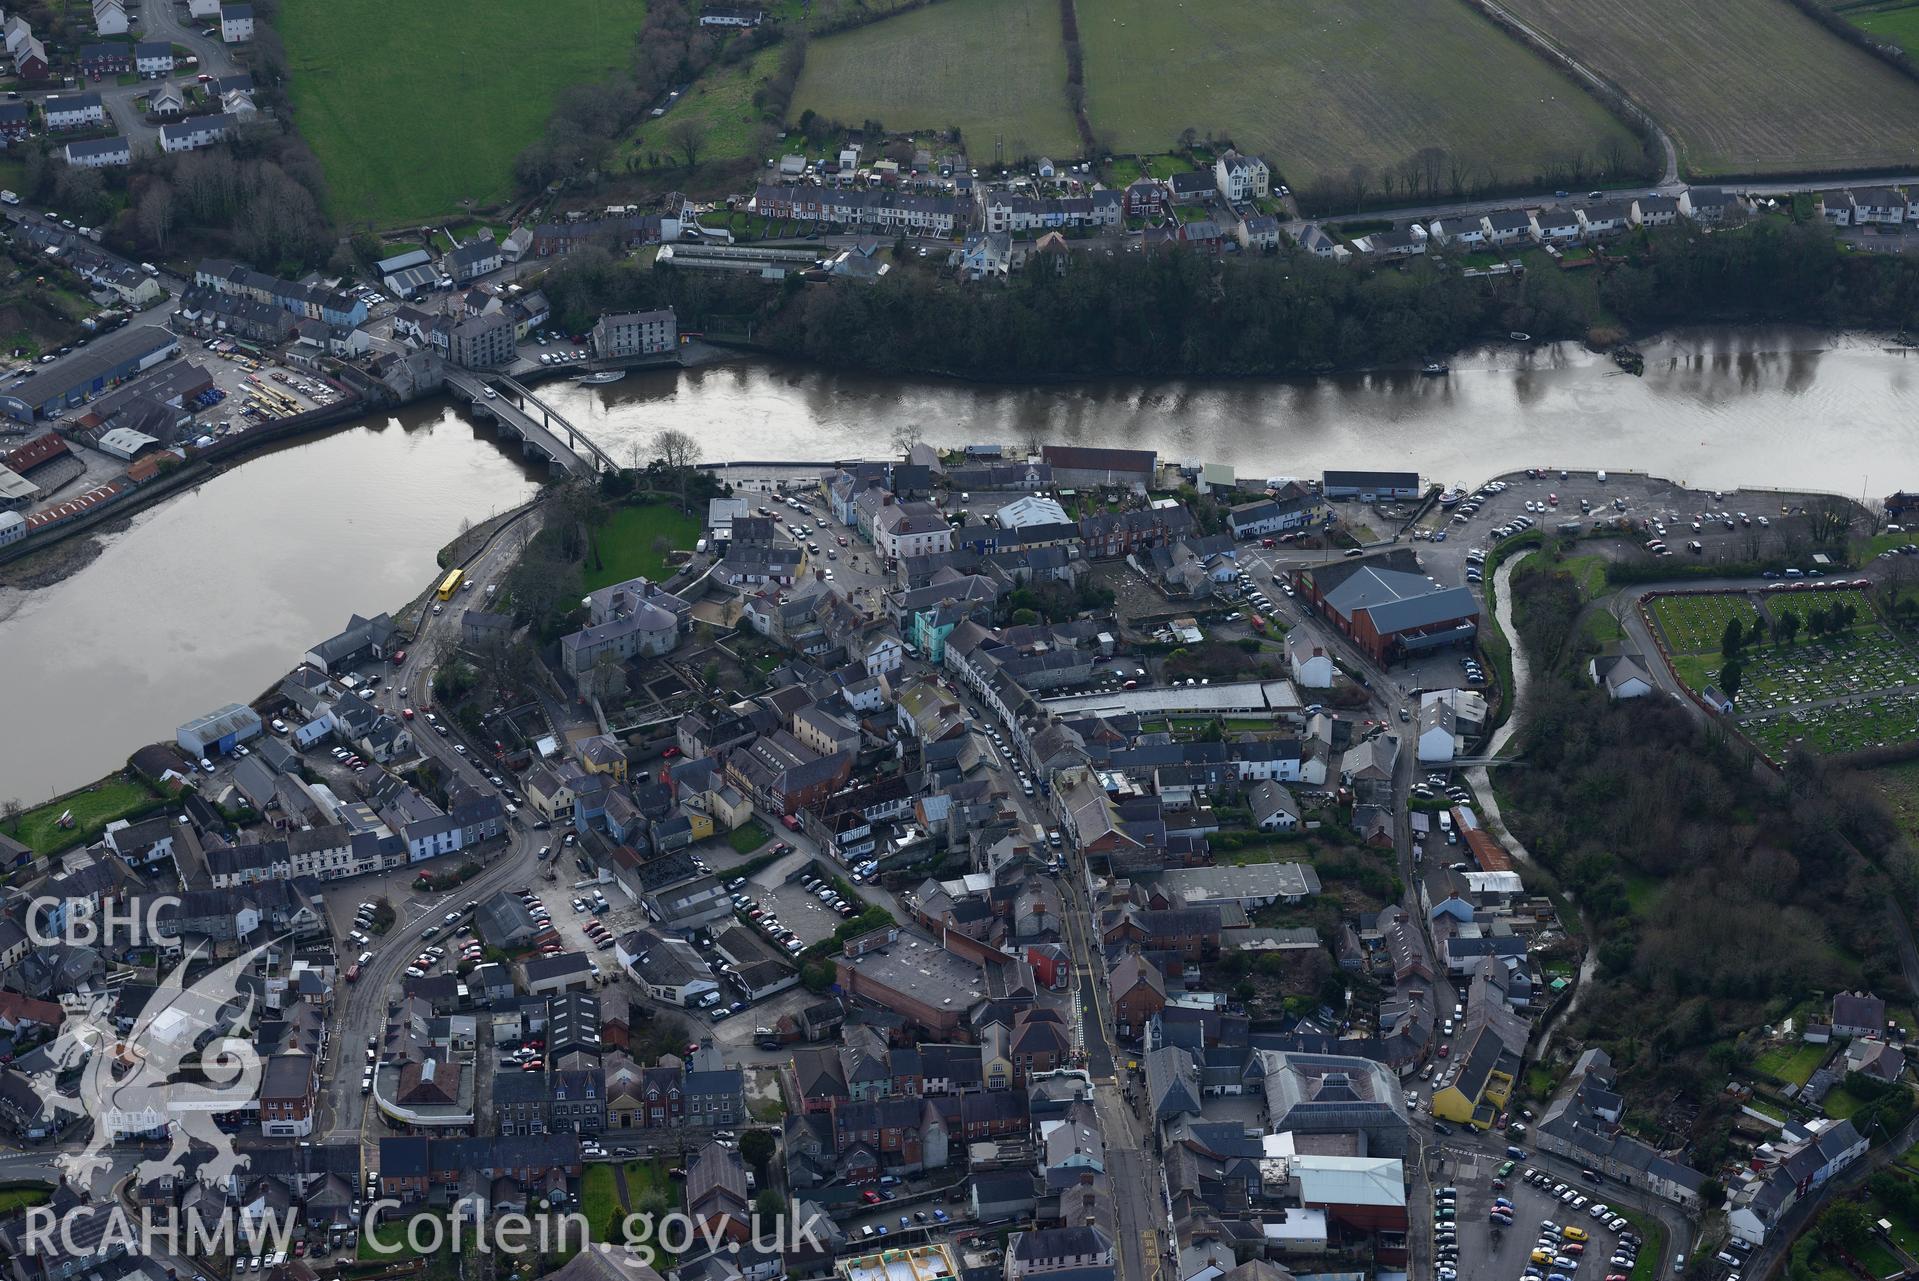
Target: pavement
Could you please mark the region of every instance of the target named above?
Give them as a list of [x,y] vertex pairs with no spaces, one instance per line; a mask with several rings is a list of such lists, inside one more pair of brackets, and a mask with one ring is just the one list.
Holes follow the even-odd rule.
[[[478,851],[485,870],[472,880],[442,895],[418,895],[393,883],[418,877],[417,869],[402,869],[383,878],[358,878],[340,887],[340,896],[358,902],[388,892],[399,915],[393,927],[368,945],[373,954],[356,984],[342,985],[344,996],[336,1008],[332,1042],[336,1051],[325,1079],[314,1131],[316,1139],[362,1142],[364,1170],[376,1169],[378,1141],[386,1132],[358,1091],[366,1039],[383,1031],[388,1002],[398,994],[394,986],[424,944],[423,935],[449,908],[521,883],[533,883],[539,866],[535,852],[551,838],[520,821],[509,821],[507,835]],[[411,697],[424,692],[434,655],[457,638],[459,609],[436,613],[423,609],[405,661],[390,674],[379,701],[397,707],[400,687],[409,687]],[[479,592],[505,572],[522,541],[540,519],[537,508],[499,528],[466,569]],[[475,763],[453,749],[455,739],[422,730],[416,738],[421,752],[450,777],[482,792],[493,787]]]

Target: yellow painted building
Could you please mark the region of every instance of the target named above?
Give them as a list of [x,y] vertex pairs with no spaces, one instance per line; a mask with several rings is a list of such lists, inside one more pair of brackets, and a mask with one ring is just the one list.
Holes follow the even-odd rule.
[[1433,1093],[1432,1108],[1435,1117],[1484,1129],[1492,1128],[1498,1113],[1506,1107],[1514,1086],[1518,1063],[1490,1026],[1483,1026],[1469,1043],[1462,1047],[1458,1074],[1451,1083]]

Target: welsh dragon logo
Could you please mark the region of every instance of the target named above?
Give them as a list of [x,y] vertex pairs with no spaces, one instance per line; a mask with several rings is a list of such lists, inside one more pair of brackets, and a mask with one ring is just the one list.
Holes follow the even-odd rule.
[[[185,1174],[184,1159],[195,1142],[213,1153],[198,1169],[202,1181],[219,1183],[245,1167],[250,1159],[234,1151],[232,1137],[215,1124],[215,1115],[240,1109],[258,1097],[263,1067],[251,1041],[228,1030],[250,1030],[255,1002],[250,994],[236,1006],[240,978],[268,945],[259,946],[186,985],[185,972],[198,953],[189,953],[154,992],[129,1032],[121,1033],[113,1016],[118,999],[112,993],[94,996],[83,1014],[70,1014],[47,1049],[54,1066],[29,1078],[48,1111],[90,1117],[94,1125],[83,1149],[58,1153],[53,1159],[73,1188],[103,1194],[96,1177],[112,1167],[109,1150],[117,1138],[165,1130],[171,1143],[163,1158],[143,1161],[137,1168],[138,1180]],[[59,1091],[55,1080],[76,1067],[81,1071],[77,1096]]]

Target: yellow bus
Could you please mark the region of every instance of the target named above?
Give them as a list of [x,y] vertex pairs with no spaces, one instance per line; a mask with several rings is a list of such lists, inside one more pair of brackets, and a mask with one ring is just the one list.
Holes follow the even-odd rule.
[[459,589],[464,576],[464,571],[460,569],[454,569],[447,574],[440,584],[437,593],[439,600],[444,601],[450,600]]

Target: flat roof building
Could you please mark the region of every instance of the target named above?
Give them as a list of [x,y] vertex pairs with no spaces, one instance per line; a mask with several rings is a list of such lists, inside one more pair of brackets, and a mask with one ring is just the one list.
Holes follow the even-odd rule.
[[179,354],[178,338],[157,324],[131,325],[93,340],[89,346],[27,376],[20,384],[0,392],[0,410],[17,421],[31,422],[40,417],[55,417],[69,407],[88,400],[129,377]]
[[1280,901],[1295,902],[1320,892],[1321,884],[1316,872],[1310,865],[1299,863],[1258,863],[1241,866],[1225,865],[1194,868],[1174,868],[1158,874],[1151,882],[1157,889],[1176,895],[1189,907],[1232,901],[1249,910]]
[[1355,498],[1368,502],[1382,499],[1415,498],[1420,495],[1420,478],[1418,472],[1346,470],[1328,470],[1323,473],[1322,483],[1324,498]]
[[845,994],[892,1011],[937,1034],[951,1033],[960,1027],[969,1009],[986,995],[981,967],[943,949],[932,937],[901,928],[895,941],[856,956],[842,955],[837,958],[838,983]]

